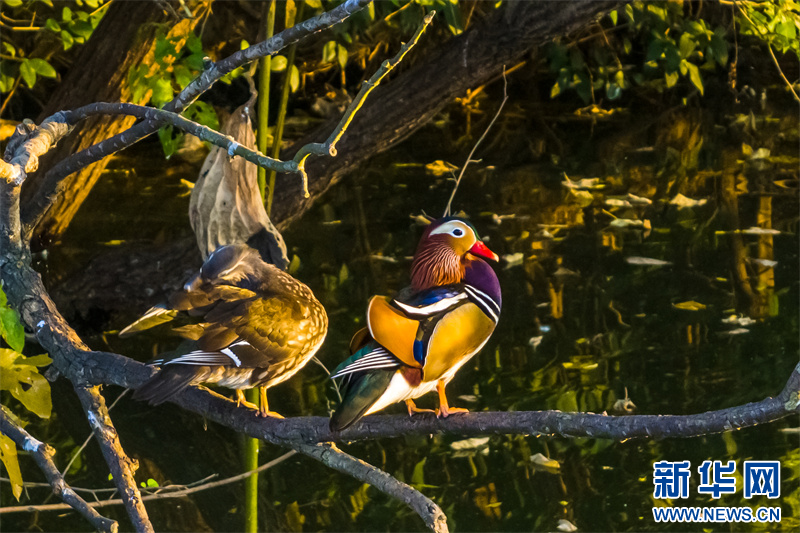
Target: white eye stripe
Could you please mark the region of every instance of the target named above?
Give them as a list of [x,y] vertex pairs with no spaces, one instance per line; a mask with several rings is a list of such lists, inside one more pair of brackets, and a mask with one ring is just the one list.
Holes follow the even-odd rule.
[[[452,220],[432,230],[430,234],[431,236],[439,234],[444,234],[446,233],[458,237],[468,234],[472,231],[470,227],[462,221]],[[457,234],[458,229],[463,233]]]

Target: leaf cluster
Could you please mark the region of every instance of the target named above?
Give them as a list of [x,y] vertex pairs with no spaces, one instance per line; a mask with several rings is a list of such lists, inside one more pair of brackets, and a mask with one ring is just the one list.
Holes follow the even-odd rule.
[[0,24],[2,28],[0,44],[0,93],[12,93],[22,80],[29,89],[33,89],[41,78],[57,78],[56,64],[65,62],[69,55],[68,51],[76,44],[83,44],[88,40],[106,12],[107,0],[77,0],[55,4],[50,0],[39,0],[28,2],[20,0],[5,0],[3,4],[4,15]]
[[637,1],[626,5],[622,10],[613,10],[598,28],[598,34],[589,41],[589,47],[586,51],[578,42],[552,44],[547,51],[550,69],[558,76],[551,90],[551,98],[569,90],[575,91],[586,104],[595,103],[601,90],[607,100],[615,100],[621,97],[623,91],[634,86],[641,86],[661,92],[676,86],[681,79],[687,80],[702,95],[704,91],[702,71],[712,72],[719,67],[726,67],[728,60],[727,30],[721,26],[712,27],[706,20],[691,17],[684,12],[683,4],[674,2],[656,3]]
[[[0,391],[7,391],[27,409],[41,418],[49,418],[52,410],[52,401],[49,383],[40,373],[38,367],[48,366],[53,361],[45,354],[27,357],[21,353],[25,342],[24,329],[17,312],[9,307],[6,296],[0,286],[0,337],[9,348],[0,348]],[[9,437],[0,434],[0,460],[3,464],[10,479],[14,496],[19,499],[22,489],[22,479],[15,444]],[[9,413],[16,421],[17,417]]]

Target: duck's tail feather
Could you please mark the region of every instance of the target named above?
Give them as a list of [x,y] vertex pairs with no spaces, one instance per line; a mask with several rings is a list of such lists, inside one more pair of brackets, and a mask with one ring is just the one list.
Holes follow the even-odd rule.
[[133,397],[134,399],[148,402],[152,405],[157,405],[163,403],[184,390],[194,383],[200,382],[207,372],[207,367],[180,365],[162,367],[159,372],[135,391]]
[[358,421],[380,398],[386,392],[397,368],[387,369],[382,368],[349,374],[344,381],[343,400],[331,417],[329,425],[331,431],[341,431]]

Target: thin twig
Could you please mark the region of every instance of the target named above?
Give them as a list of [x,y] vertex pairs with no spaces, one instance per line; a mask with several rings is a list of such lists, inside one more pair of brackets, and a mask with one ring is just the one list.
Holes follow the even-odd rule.
[[300,452],[321,462],[327,466],[356,478],[378,489],[391,497],[401,500],[419,515],[430,529],[437,533],[448,533],[447,519],[440,507],[420,492],[383,471],[344,452],[331,443],[322,443],[314,445],[296,443],[291,446]]
[[0,411],[0,432],[13,440],[18,447],[30,453],[47,479],[54,493],[66,503],[59,505],[63,508],[75,510],[81,514],[99,531],[114,533],[118,532],[118,523],[113,520],[103,517],[69,487],[53,462],[52,456],[56,453],[50,446],[34,438],[26,431],[11,420],[1,408]]
[[791,92],[793,96],[796,101],[800,102],[800,98],[794,88],[792,83],[788,80],[781,68],[770,43],[767,43],[768,50],[773,61],[781,77]]
[[505,65],[503,69],[504,91],[504,97],[497,111],[491,121],[482,135],[474,145],[467,158],[456,181],[455,185],[447,204],[443,216],[449,216],[451,212],[451,205],[461,180],[464,175],[469,163],[474,162],[472,158],[475,152],[490,130],[501,113],[504,106],[508,99],[507,88],[507,81]]
[[[262,472],[279,464],[296,454],[296,450],[292,450],[253,470],[217,481],[202,484],[172,491],[165,491],[170,487],[164,487],[164,492],[159,492],[141,497],[143,501],[151,501],[169,499],[182,498],[189,495],[241,481],[253,474]],[[47,505],[35,505],[4,507],[0,508],[0,514],[7,514],[23,512],[46,511],[58,511],[68,509],[69,506],[62,504],[51,504]],[[90,508],[100,508],[110,506],[120,505],[124,503],[122,499],[112,499],[87,503]]]
[[305,170],[305,162],[309,155],[324,155],[337,156],[336,145],[342,137],[358,111],[362,106],[368,96],[381,82],[402,60],[409,51],[416,45],[425,29],[430,25],[436,12],[432,11],[426,15],[414,34],[411,38],[392,59],[384,61],[381,66],[370,79],[364,82],[359,92],[345,111],[337,126],[324,143],[310,143],[300,148],[293,159],[297,163],[298,169],[303,177],[304,188],[303,192],[306,199],[310,196],[307,184],[307,176]]

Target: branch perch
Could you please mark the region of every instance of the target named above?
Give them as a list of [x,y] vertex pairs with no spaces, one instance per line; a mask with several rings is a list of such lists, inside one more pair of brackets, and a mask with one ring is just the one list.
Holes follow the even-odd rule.
[[58,506],[65,509],[73,509],[82,515],[99,531],[111,533],[117,533],[119,528],[116,521],[103,517],[84,500],[68,485],[52,460],[55,450],[48,445],[34,438],[26,431],[11,420],[1,408],[0,411],[0,432],[13,440],[19,448],[29,452],[45,476],[54,494],[64,501],[65,505]]

